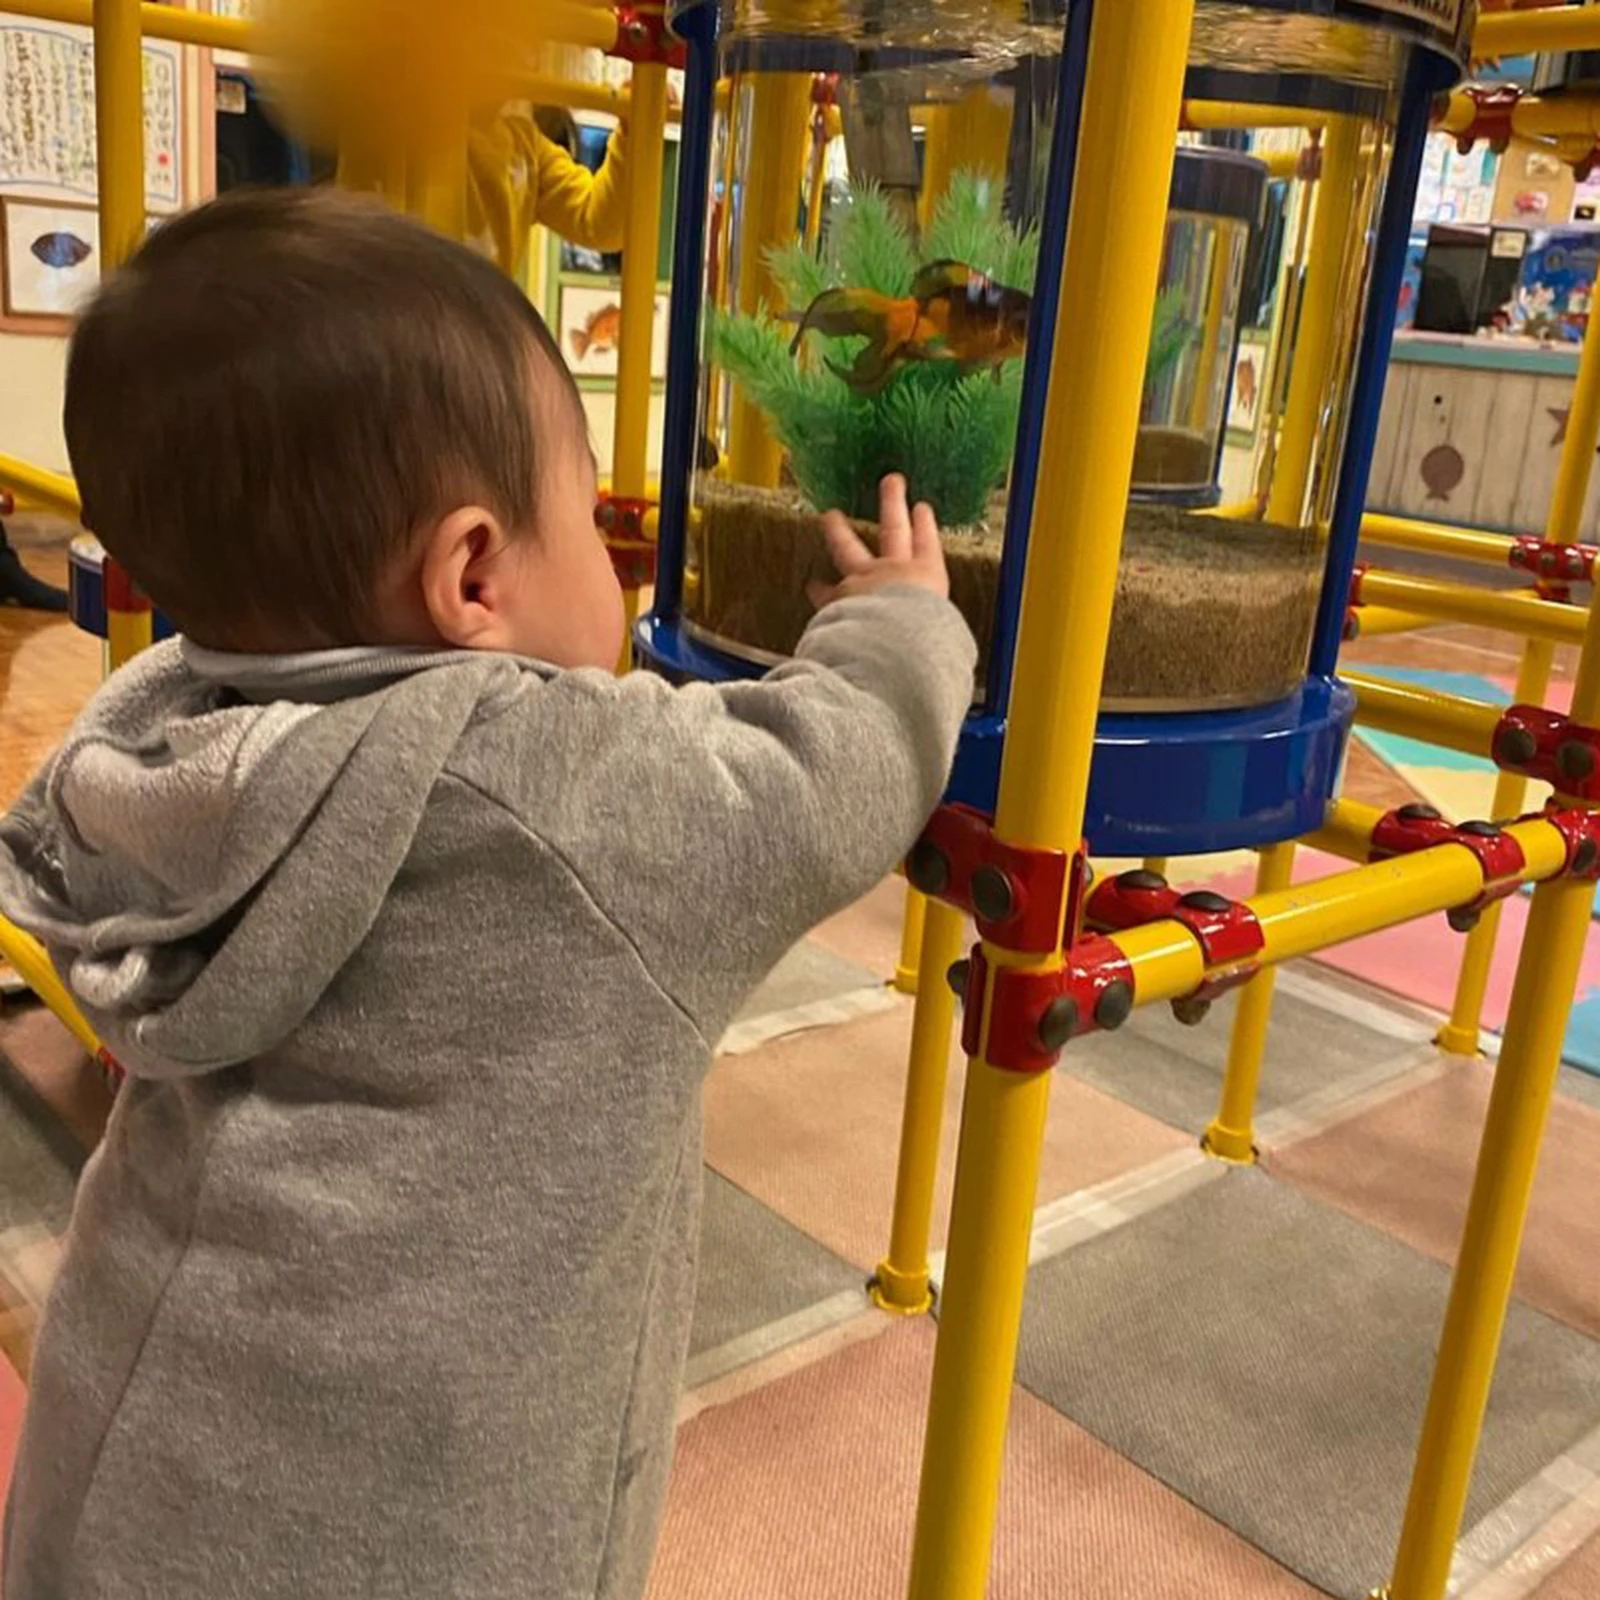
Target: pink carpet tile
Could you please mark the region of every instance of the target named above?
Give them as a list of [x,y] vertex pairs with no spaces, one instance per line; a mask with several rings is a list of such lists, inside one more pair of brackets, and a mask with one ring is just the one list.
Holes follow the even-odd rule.
[[[721,1059],[708,1079],[705,1098],[706,1159],[715,1170],[843,1258],[868,1271],[877,1265],[888,1243],[911,1024],[911,1007],[909,1003],[844,1025],[778,1040],[747,1054]],[[1084,1084],[1060,1076],[1053,1085],[1038,1203],[1105,1181],[1192,1143],[1191,1138]],[[934,1249],[942,1247],[947,1226],[965,1062],[953,1037],[934,1221]]]
[[[900,1600],[905,1592],[915,1510],[921,1436],[935,1338],[930,1322],[888,1324],[887,1331],[719,1408],[699,1414],[681,1430],[662,1540],[648,1600]],[[1318,1600],[1315,1591],[1020,1389],[1014,1396],[989,1600],[1186,1600],[1225,1593],[1232,1600]]]

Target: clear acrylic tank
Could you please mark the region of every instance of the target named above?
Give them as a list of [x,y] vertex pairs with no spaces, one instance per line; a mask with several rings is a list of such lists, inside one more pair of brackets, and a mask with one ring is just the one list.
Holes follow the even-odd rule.
[[1220,496],[1218,476],[1239,336],[1242,301],[1259,265],[1269,174],[1267,163],[1228,149],[1183,147],[1176,152],[1169,202],[1170,206],[1133,473],[1133,495],[1196,507],[1214,504]]
[[[1051,536],[1048,507],[1032,507],[1038,434],[1070,203],[1070,152],[1086,13],[1055,0],[679,0],[671,13],[702,73],[699,106],[686,104],[683,216],[697,257],[678,256],[658,601],[638,632],[642,660],[675,676],[753,674],[792,651],[810,616],[806,580],[829,575],[816,513],[836,505],[870,528],[881,474],[898,469],[941,516],[956,598],[981,642],[983,678],[953,792],[982,806],[1003,726],[1026,540]],[[1429,94],[1459,77],[1466,16],[1452,0],[1199,0],[1174,170],[1151,173],[1173,206],[1159,304],[1059,305],[1065,336],[1117,339],[1146,371],[1144,409],[1102,697],[1101,757],[1202,736],[1280,746],[1298,808],[1248,822],[1252,841],[1315,824],[1311,791],[1331,786],[1350,712],[1327,661],[1308,668],[1325,573],[1348,568],[1329,540],[1364,329],[1391,310],[1368,302],[1397,130],[1424,127]],[[1291,197],[1271,249],[1259,219],[1268,147],[1277,168]],[[698,162],[686,154],[697,113],[707,119]]]

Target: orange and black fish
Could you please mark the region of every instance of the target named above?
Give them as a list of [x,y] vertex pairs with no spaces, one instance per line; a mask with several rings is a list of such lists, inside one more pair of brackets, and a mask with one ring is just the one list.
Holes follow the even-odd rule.
[[790,351],[796,355],[807,332],[815,331],[831,337],[861,336],[868,341],[849,368],[829,360],[829,368],[863,394],[879,393],[900,366],[911,361],[952,359],[968,370],[994,369],[997,377],[1002,363],[1024,353],[1030,305],[1028,294],[1000,284],[960,262],[942,261],[925,266],[917,275],[907,296],[898,298],[859,288],[831,289],[816,297],[801,317]]

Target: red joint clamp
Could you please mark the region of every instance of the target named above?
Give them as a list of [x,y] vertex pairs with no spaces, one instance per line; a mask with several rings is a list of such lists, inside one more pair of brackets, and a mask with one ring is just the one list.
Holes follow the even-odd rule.
[[125,567],[108,554],[104,559],[102,570],[104,602],[108,613],[141,614],[152,611],[151,601],[139,590]]
[[1471,901],[1446,913],[1454,930],[1466,933],[1475,925],[1485,905],[1514,893],[1520,885],[1527,858],[1517,840],[1494,822],[1470,821],[1457,825],[1449,823],[1430,805],[1412,804],[1387,813],[1374,829],[1369,859],[1376,862],[1444,844],[1457,844],[1467,849],[1476,857],[1484,878],[1483,892]]
[[1575,722],[1567,716],[1535,706],[1515,705],[1506,710],[1497,726],[1492,746],[1494,759],[1500,767],[1552,785],[1559,793],[1583,800],[1600,800],[1600,731]]
[[672,33],[661,10],[621,5],[616,7],[617,38],[608,55],[637,64],[659,64],[682,69],[686,62],[686,44]]
[[14,514],[16,507],[13,495],[7,490],[0,488],[0,516],[8,516]]
[[1199,1021],[1212,998],[1248,980],[1260,968],[1256,958],[1265,946],[1264,932],[1252,907],[1204,889],[1180,894],[1159,873],[1138,868],[1106,881],[1090,896],[1086,911],[1087,924],[1098,929],[1121,930],[1168,918],[1180,922],[1195,937],[1208,971],[1205,981],[1178,1005],[1181,1019]]
[[814,75],[811,88],[811,104],[818,109],[825,109],[837,103],[839,80],[839,73],[818,73]]
[[1352,569],[1347,598],[1347,612],[1359,608],[1365,603],[1362,597],[1363,580],[1370,569],[1370,562],[1358,561]]
[[594,522],[604,537],[619,582],[626,588],[638,589],[653,583],[656,575],[656,544],[646,534],[646,518],[656,503],[644,497],[622,497],[602,495],[595,509]]
[[101,1047],[96,1053],[95,1061],[108,1088],[114,1092],[119,1089],[126,1076],[125,1070],[105,1048]]
[[1068,1041],[1094,1031],[1118,1029],[1133,1011],[1134,970],[1119,948],[1108,938],[1092,936],[1074,943],[1066,952],[1066,965],[1050,971],[1005,967],[995,968],[988,1006],[987,1038],[983,1030],[983,1000],[990,970],[981,948],[974,951],[965,969],[962,1043],[969,1056],[980,1056],[997,1069],[1021,1073],[1050,1071]]
[[973,808],[952,804],[939,807],[907,859],[905,872],[914,889],[973,914],[983,936],[1006,949],[1045,955],[1072,938],[1088,876],[1086,857],[1008,844],[995,837],[989,818]]
[[1534,536],[1523,536],[1515,540],[1508,550],[1508,564],[1514,570],[1526,572],[1555,587],[1563,588],[1575,582],[1589,583],[1593,581],[1596,558],[1600,555],[1600,547],[1581,543],[1550,542]]
[[1561,834],[1566,846],[1563,874],[1585,881],[1600,882],[1600,812],[1579,808],[1564,808],[1552,801],[1543,812],[1532,815],[1550,824]]

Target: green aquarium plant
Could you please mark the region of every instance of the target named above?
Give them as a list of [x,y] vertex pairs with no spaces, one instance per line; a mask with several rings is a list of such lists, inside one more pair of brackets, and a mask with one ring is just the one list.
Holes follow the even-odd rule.
[[868,340],[857,334],[806,333],[808,347],[791,354],[799,319],[826,291],[842,289],[865,290],[893,301],[908,297],[919,272],[937,262],[959,262],[1009,289],[1031,292],[1038,259],[1038,233],[1015,228],[1003,216],[1001,186],[979,173],[958,171],[916,243],[880,190],[869,184],[852,186],[850,203],[834,221],[820,254],[796,245],[770,253],[767,264],[786,301],[782,317],[764,306],[754,314],[713,313],[707,326],[708,355],[760,408],[788,457],[795,484],[816,509],[837,508],[864,519],[876,516],[879,480],[891,470],[906,474],[912,498],[929,501],[944,527],[975,526],[982,521],[1010,466],[1020,409],[1023,361],[1016,356],[976,371],[948,359],[907,360],[874,392],[865,392],[846,375]]

